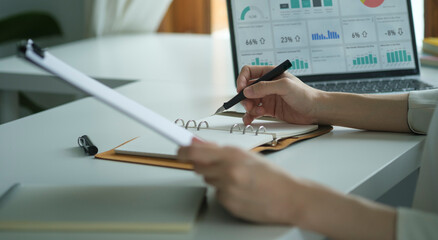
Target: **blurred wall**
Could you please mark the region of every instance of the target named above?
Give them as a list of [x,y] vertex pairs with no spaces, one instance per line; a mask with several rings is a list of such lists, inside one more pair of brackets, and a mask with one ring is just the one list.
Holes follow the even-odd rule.
[[[50,13],[58,22],[62,29],[63,33],[63,37],[53,37],[41,39],[38,39],[39,44],[43,46],[50,46],[66,42],[74,41],[86,37],[86,23],[90,7],[91,0],[12,0],[0,0],[0,19],[22,12],[29,11],[41,11]],[[0,58],[3,57],[15,54],[15,41],[13,42],[7,43],[0,45]]]

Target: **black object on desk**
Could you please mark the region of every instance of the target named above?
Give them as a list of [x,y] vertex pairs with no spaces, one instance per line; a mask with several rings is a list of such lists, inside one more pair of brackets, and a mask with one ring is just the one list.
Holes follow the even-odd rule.
[[[252,85],[257,83],[261,81],[270,81],[282,74],[293,65],[291,63],[288,59],[272,70],[261,77],[256,81],[251,84]],[[243,93],[242,89],[237,95],[227,102],[226,102],[217,110],[215,114],[220,113],[230,108],[246,98]]]
[[84,135],[78,138],[78,142],[79,146],[83,148],[85,153],[91,156],[97,154],[98,150],[98,149],[91,141],[87,135]]

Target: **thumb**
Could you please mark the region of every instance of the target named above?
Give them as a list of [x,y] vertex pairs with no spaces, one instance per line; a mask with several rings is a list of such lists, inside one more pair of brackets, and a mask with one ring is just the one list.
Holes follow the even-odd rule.
[[288,82],[287,79],[278,79],[280,80],[268,81],[262,81],[253,85],[248,86],[244,90],[244,96],[250,99],[258,98],[262,98],[266,96],[274,94],[277,95],[286,95],[288,92],[290,87],[291,87]]

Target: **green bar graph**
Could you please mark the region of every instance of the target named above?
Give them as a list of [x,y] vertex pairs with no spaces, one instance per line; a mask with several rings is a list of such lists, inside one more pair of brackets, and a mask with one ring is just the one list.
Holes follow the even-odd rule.
[[251,65],[258,66],[264,66],[273,65],[270,63],[266,60],[262,61],[264,60],[259,60],[261,59],[257,57],[257,58],[254,59],[251,63]]
[[300,8],[299,0],[291,0],[291,8]]
[[309,0],[302,0],[302,7],[305,8],[310,8],[311,6],[311,1]]
[[[302,7],[303,8],[322,7],[322,0],[295,0],[290,0],[290,4],[292,9],[296,9]],[[323,0],[324,6],[327,7],[332,7],[333,5],[333,0]],[[311,2],[313,1],[313,7],[311,3]],[[301,1],[301,7],[300,5],[300,1]]]
[[302,60],[296,59],[296,60],[291,62],[292,64],[293,65],[289,68],[293,70],[309,69],[309,65],[308,62],[306,62]]
[[411,62],[412,60],[412,56],[405,51],[407,50],[396,50],[394,51],[390,51],[386,53],[387,61],[389,63],[396,63]]
[[377,57],[375,57],[371,54],[361,57],[358,57],[354,59],[353,60],[353,66],[366,65],[378,64],[377,63]]
[[333,0],[324,0],[324,6],[327,6],[325,7],[329,6],[333,6],[332,1]]

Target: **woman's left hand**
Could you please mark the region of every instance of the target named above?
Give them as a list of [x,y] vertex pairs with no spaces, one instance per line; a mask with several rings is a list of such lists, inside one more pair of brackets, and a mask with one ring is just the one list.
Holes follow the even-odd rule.
[[298,214],[295,206],[300,206],[296,203],[299,194],[294,194],[297,186],[294,179],[286,173],[265,161],[260,155],[232,147],[220,147],[211,143],[207,143],[196,140],[188,147],[181,147],[178,152],[178,159],[182,161],[193,163],[195,172],[202,175],[207,183],[215,187],[218,201],[234,215],[247,220],[263,223],[293,224]]

